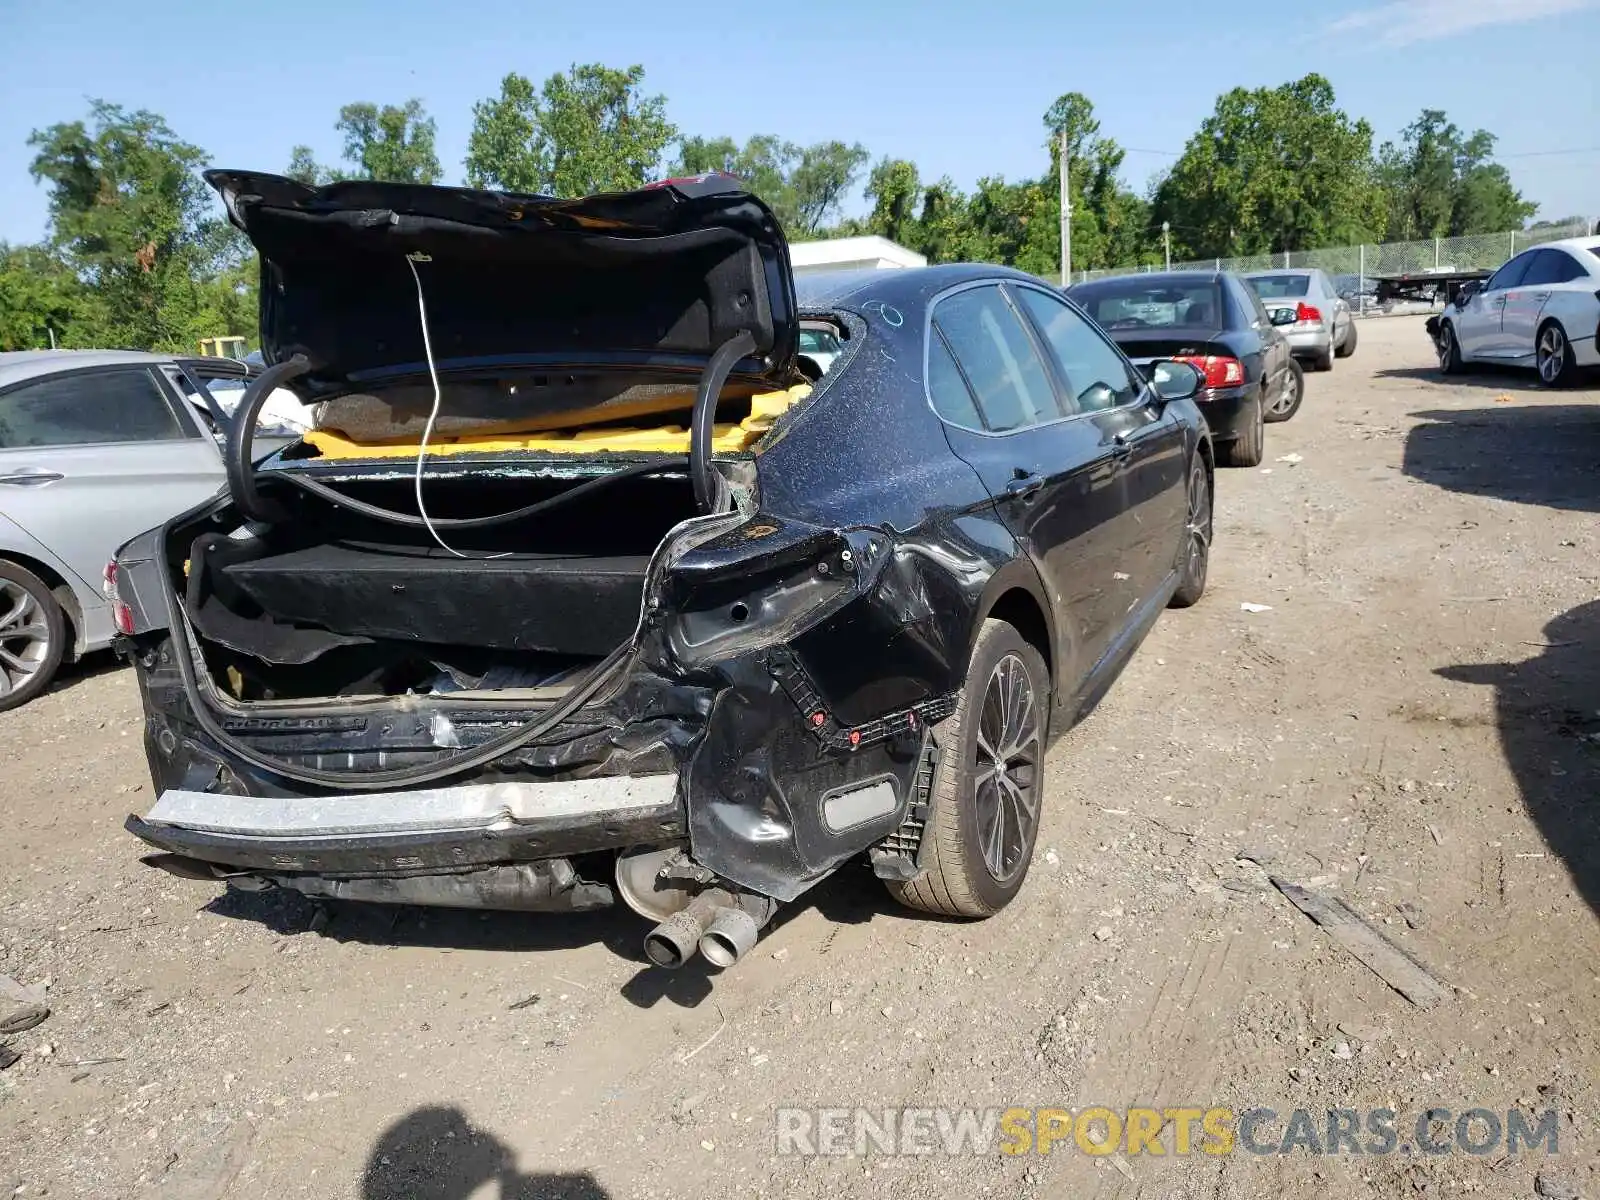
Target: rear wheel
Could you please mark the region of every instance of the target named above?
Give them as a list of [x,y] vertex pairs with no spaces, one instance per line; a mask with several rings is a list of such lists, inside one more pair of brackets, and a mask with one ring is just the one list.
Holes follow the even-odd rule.
[[0,562],[0,711],[21,706],[42,692],[55,676],[64,655],[66,638],[65,616],[47,584],[28,570],[9,562]]
[[1332,371],[1335,353],[1332,347],[1330,335],[1330,345],[1329,349],[1315,356],[1312,361],[1313,370],[1320,372]]
[[1546,387],[1560,387],[1570,382],[1577,371],[1573,351],[1561,325],[1554,321],[1549,321],[1540,329],[1536,344],[1536,364],[1540,381]]
[[1348,358],[1352,356],[1357,346],[1357,325],[1353,317],[1349,323],[1347,335],[1343,343],[1336,349],[1335,354],[1339,358]]
[[1260,396],[1251,399],[1243,424],[1245,425],[1235,440],[1218,444],[1216,448],[1218,465],[1229,467],[1250,467],[1259,465],[1264,456],[1264,419]]
[[1462,357],[1453,327],[1449,322],[1442,322],[1436,340],[1436,347],[1440,372],[1445,375],[1460,374],[1464,369]]
[[1187,514],[1183,557],[1180,563],[1180,582],[1170,601],[1171,607],[1188,607],[1198,602],[1205,590],[1213,525],[1213,510],[1210,478],[1202,454],[1196,453],[1190,467],[1188,482]]
[[1302,401],[1304,388],[1303,370],[1297,361],[1291,360],[1277,394],[1268,408],[1264,417],[1265,422],[1275,423],[1288,421],[1295,415]]
[[892,895],[910,907],[947,916],[987,917],[1001,910],[1021,891],[1034,851],[1042,803],[1043,756],[1050,715],[1050,678],[1042,657],[1013,626],[993,619],[985,621],[975,644],[967,678],[954,713],[933,731],[939,754],[923,836],[926,867],[912,880],[887,883]]

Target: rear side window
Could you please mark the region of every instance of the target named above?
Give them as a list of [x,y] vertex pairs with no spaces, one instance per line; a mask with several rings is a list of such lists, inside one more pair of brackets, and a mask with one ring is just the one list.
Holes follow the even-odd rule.
[[947,341],[973,391],[988,429],[1001,433],[1061,417],[1049,377],[1020,318],[995,285],[962,291],[938,303],[933,320]]
[[1265,299],[1295,298],[1308,296],[1310,277],[1305,275],[1247,276],[1246,282],[1259,298]]
[[970,391],[954,359],[936,328],[930,335],[928,385],[934,408],[942,418],[956,425],[980,430],[984,424]]
[[1555,250],[1540,250],[1521,281],[1521,286],[1530,286],[1563,283],[1584,277],[1586,273],[1577,261],[1566,253]]
[[0,449],[182,440],[186,435],[152,374],[143,368],[70,373],[29,383],[0,394]]

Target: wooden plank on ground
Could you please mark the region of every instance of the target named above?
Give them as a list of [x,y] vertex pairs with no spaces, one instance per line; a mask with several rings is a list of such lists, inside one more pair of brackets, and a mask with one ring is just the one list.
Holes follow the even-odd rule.
[[1371,925],[1341,899],[1270,875],[1274,886],[1344,948],[1418,1008],[1428,1009],[1449,997],[1450,991],[1417,960]]

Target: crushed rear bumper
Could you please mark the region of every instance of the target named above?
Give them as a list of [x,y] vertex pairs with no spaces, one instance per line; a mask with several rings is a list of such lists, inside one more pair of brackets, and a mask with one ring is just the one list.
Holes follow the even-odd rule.
[[151,845],[174,854],[240,870],[345,875],[451,871],[494,864],[536,861],[636,842],[647,844],[683,835],[684,823],[676,774],[537,782],[503,782],[364,794],[287,797],[168,789],[144,817],[130,816],[124,827]]

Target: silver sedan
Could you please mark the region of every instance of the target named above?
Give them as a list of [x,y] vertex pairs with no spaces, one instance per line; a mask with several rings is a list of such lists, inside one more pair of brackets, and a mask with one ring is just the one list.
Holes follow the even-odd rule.
[[103,572],[114,551],[128,539],[213,496],[225,483],[219,442],[225,409],[209,391],[214,382],[221,396],[240,386],[249,368],[233,360],[188,358],[119,351],[0,352],[0,710],[16,707],[45,690],[63,660],[109,645],[116,631],[115,615],[103,592]]
[[1254,273],[1243,277],[1271,314],[1280,309],[1294,311],[1295,321],[1278,327],[1288,340],[1295,358],[1309,361],[1315,370],[1331,370],[1334,357],[1347,358],[1356,350],[1357,334],[1348,303],[1340,297],[1332,281],[1321,269],[1307,268]]

